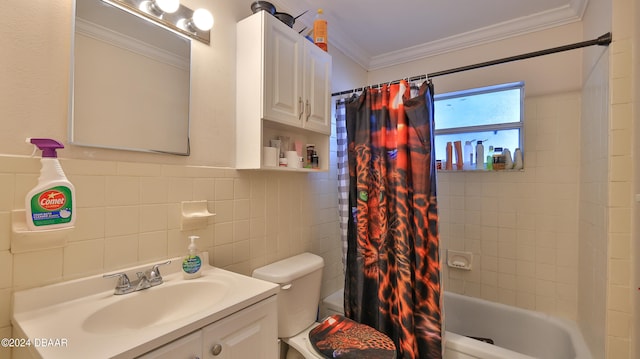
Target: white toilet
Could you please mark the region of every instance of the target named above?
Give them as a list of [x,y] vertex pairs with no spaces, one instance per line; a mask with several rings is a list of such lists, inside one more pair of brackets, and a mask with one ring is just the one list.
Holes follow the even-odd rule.
[[322,257],[309,253],[303,253],[253,270],[253,277],[279,284],[281,289],[277,296],[278,308],[278,337],[289,345],[286,358],[290,359],[297,358],[323,358],[313,347],[308,339],[308,332],[317,325],[316,321],[324,262]]
[[[325,358],[313,346],[309,338],[309,332],[321,323],[316,322],[320,297],[320,292],[322,276],[322,271],[324,264],[322,257],[309,253],[303,253],[253,270],[253,277],[279,284],[281,289],[277,296],[278,308],[278,337],[288,345],[286,359],[302,359]],[[333,313],[330,311],[326,314],[342,314],[341,305],[342,298],[335,298],[337,302]],[[354,337],[350,341],[359,340]]]

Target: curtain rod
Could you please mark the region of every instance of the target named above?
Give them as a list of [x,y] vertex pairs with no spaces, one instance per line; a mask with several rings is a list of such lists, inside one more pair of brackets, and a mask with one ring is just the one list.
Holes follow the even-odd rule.
[[[545,55],[596,45],[601,46],[608,46],[612,41],[612,36],[611,31],[595,39],[567,45],[552,48],[528,53],[504,58],[465,66],[418,76],[408,78],[408,82],[426,79],[471,70],[500,64]],[[397,81],[381,83],[376,85],[363,87],[345,91],[334,93],[331,96],[336,96],[353,93],[362,90],[367,87],[379,87],[385,84],[391,84],[399,82],[401,80],[395,80]]]
[[612,36],[611,32],[609,32],[595,39],[548,49],[528,53],[480,63],[451,69],[428,74],[427,77],[431,78],[475,69],[514,61],[527,59],[529,58],[561,52],[594,45],[607,46],[612,42]]

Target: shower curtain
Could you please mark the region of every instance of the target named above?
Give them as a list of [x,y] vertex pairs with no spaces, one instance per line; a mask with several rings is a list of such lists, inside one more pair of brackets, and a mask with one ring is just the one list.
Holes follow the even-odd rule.
[[347,219],[347,243],[345,283],[345,315],[358,322],[371,326],[388,335],[395,342],[398,358],[442,358],[442,322],[438,224],[436,193],[435,160],[433,153],[433,88],[430,82],[422,83],[418,96],[411,98],[407,83],[402,80],[399,84],[385,85],[378,90],[370,88],[346,103],[346,117],[347,152],[349,175]]

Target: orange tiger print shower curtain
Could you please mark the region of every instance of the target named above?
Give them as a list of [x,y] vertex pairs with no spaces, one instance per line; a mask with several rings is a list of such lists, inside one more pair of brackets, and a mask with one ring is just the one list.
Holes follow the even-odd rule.
[[349,182],[349,214],[345,284],[345,315],[358,322],[371,326],[388,335],[395,342],[398,358],[442,358],[442,322],[438,222],[436,194],[435,159],[433,152],[433,90],[431,82],[425,82],[420,89],[420,95],[409,99],[409,87],[405,81],[378,89],[367,89],[359,96],[346,104],[346,123],[348,144]]

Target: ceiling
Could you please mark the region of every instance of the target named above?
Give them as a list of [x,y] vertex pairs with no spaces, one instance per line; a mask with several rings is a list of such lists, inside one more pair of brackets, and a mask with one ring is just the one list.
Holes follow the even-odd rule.
[[287,12],[295,16],[308,12],[297,19],[294,28],[300,32],[306,25],[310,30],[317,8],[323,8],[329,29],[329,47],[334,46],[367,70],[372,70],[479,44],[569,23],[580,20],[589,0],[399,0],[272,0],[278,11]]

